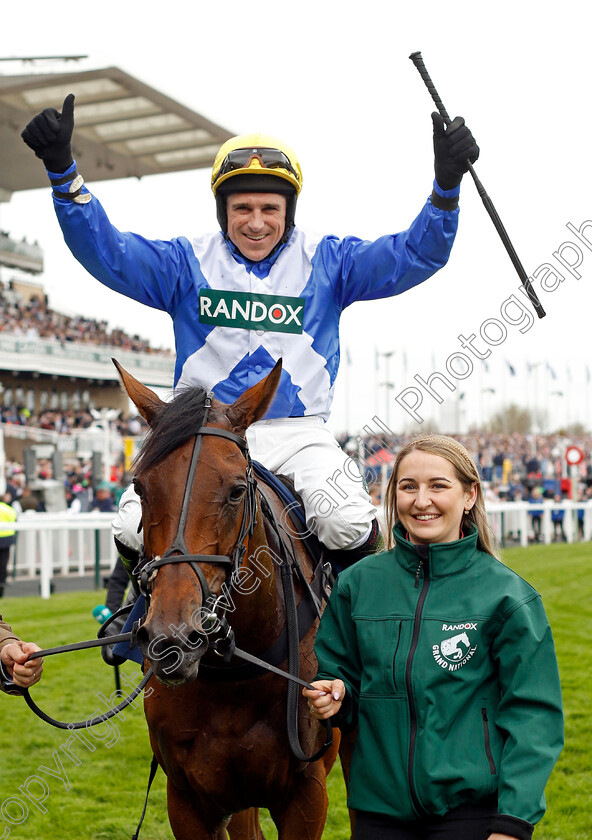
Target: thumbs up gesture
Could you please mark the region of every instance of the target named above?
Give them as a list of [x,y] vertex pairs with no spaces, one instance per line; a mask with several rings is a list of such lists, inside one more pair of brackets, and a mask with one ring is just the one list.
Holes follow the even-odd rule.
[[47,108],[35,116],[27,125],[21,135],[24,141],[44,163],[47,170],[56,173],[61,173],[68,169],[73,161],[71,146],[71,140],[74,124],[74,94],[68,94],[63,102],[61,114],[54,108]]

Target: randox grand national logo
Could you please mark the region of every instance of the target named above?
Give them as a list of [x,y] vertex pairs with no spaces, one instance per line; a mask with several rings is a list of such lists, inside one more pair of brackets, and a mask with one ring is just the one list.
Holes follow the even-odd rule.
[[305,298],[207,289],[201,289],[199,295],[199,323],[218,326],[291,333],[302,333]]
[[473,656],[477,649],[477,645],[471,642],[467,631],[477,630],[477,625],[474,621],[450,625],[442,624],[442,631],[460,631],[432,646],[432,654],[437,664],[443,669],[452,672],[462,668]]

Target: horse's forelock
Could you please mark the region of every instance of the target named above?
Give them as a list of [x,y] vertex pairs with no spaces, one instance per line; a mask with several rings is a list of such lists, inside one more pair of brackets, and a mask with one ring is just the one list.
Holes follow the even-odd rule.
[[193,436],[198,428],[203,424],[205,409],[205,401],[207,393],[202,387],[195,387],[185,389],[169,403],[164,403],[156,415],[140,452],[133,463],[133,471],[138,474],[151,468]]

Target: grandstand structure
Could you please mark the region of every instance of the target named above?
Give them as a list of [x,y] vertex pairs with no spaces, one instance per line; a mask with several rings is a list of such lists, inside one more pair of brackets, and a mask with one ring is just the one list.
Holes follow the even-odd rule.
[[[50,413],[90,412],[95,419],[90,429],[76,429],[67,434],[40,426],[7,421],[4,411],[0,431],[0,486],[4,481],[4,456],[23,462],[25,450],[33,448],[47,456],[53,450],[87,457],[98,449],[109,458],[109,447],[121,448],[122,442],[108,432],[109,419],[128,412],[129,401],[121,389],[111,358],[115,355],[122,365],[146,385],[171,390],[173,381],[174,356],[143,345],[131,336],[110,346],[109,333],[90,319],[85,324],[96,331],[99,341],[78,340],[67,328],[67,318],[51,310],[43,288],[43,251],[31,232],[32,241],[16,241],[8,231],[0,231],[0,318],[0,407],[25,412],[28,418]],[[61,108],[64,97],[72,91],[76,97],[76,130],[73,145],[74,158],[84,161],[85,177],[91,182],[172,172],[211,166],[219,147],[232,133],[116,67],[78,71],[34,72],[16,75],[0,75],[0,146],[4,152],[0,173],[0,203],[9,201],[11,193],[48,185],[42,166],[31,165],[31,153],[22,142],[19,131],[43,107]],[[30,313],[47,323],[42,332],[22,315]]]
[[[102,323],[82,318],[82,331],[96,327],[97,341],[87,341],[82,333],[80,339],[64,338],[59,326],[73,320],[48,308],[43,286],[34,275],[39,269],[27,268],[28,276],[21,270],[7,269],[0,251],[2,319],[16,322],[0,331],[0,401],[2,408],[5,456],[23,462],[24,449],[37,444],[58,444],[65,451],[76,453],[83,436],[82,449],[86,455],[93,437],[76,430],[65,439],[57,430],[42,428],[48,424],[34,419],[46,416],[100,412],[106,409],[123,416],[129,413],[129,400],[121,388],[116,370],[111,360],[114,356],[136,377],[152,387],[171,390],[173,381],[174,355],[154,351],[149,346],[142,350],[122,349],[121,345],[110,344]],[[56,328],[55,336],[40,335],[34,319],[16,319],[11,313],[29,313],[49,313]],[[30,422],[22,424],[22,413]],[[130,336],[128,343],[133,344],[136,337]],[[99,343],[100,336],[105,336],[105,342]]]

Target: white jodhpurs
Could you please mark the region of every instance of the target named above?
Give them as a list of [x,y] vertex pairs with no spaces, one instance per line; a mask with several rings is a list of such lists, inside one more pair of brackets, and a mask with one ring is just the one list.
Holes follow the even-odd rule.
[[[273,472],[290,478],[302,499],[308,527],[328,549],[352,549],[362,545],[369,536],[376,510],[367,492],[357,464],[345,454],[320,417],[285,418],[257,421],[246,432],[251,456]],[[113,522],[113,535],[125,545],[139,551],[142,546],[142,532],[138,532],[141,516],[139,499],[131,486],[122,495],[118,513]]]
[[140,552],[143,546],[143,536],[141,526],[141,504],[139,496],[135,492],[133,485],[130,485],[122,495],[120,499],[118,511],[112,523],[112,533],[114,537],[126,546],[134,551]]

